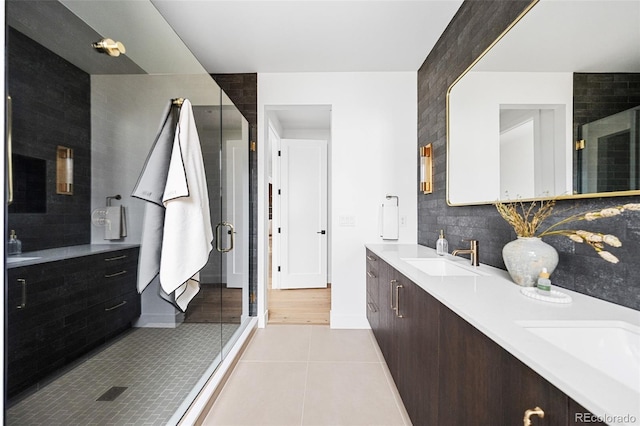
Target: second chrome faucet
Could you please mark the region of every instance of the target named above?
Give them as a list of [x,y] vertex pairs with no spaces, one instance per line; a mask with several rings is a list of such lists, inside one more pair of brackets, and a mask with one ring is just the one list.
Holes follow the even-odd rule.
[[470,256],[471,265],[475,266],[479,266],[479,242],[473,239],[471,240],[462,240],[465,241],[469,241],[470,245],[470,249],[457,249],[450,253],[454,256],[462,254],[469,254]]

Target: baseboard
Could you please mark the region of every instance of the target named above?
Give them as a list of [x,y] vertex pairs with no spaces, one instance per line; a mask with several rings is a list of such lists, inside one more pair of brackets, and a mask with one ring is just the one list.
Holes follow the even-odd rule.
[[330,328],[335,329],[369,329],[371,328],[366,316],[346,315],[341,315],[336,313],[332,310],[330,313]]
[[140,328],[174,328],[183,323],[185,314],[182,312],[177,312],[174,314],[143,314],[134,322],[133,327]]

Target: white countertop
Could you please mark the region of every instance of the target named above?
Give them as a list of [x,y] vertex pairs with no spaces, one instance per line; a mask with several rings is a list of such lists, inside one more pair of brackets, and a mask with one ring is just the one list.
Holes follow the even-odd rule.
[[[367,244],[366,247],[517,358],[598,417],[627,415],[635,417],[635,423],[621,422],[611,424],[640,424],[640,393],[594,368],[579,358],[572,355],[523,328],[522,322],[533,324],[540,321],[606,321],[625,322],[640,328],[640,312],[632,309],[558,287],[553,288],[571,296],[573,300],[568,304],[558,304],[535,300],[521,294],[521,287],[513,282],[506,271],[486,265],[475,267],[485,276],[449,276],[441,277],[428,275],[406,262],[402,258],[438,258],[434,249],[414,244]],[[471,264],[468,258],[448,256],[445,258],[467,266]]]
[[[138,244],[85,244],[79,245],[56,248],[27,252],[17,255],[12,255],[7,257],[6,268],[9,269],[26,266],[49,262],[73,258],[113,251],[121,250],[138,247]],[[9,262],[9,260],[15,260],[23,258],[26,260]]]

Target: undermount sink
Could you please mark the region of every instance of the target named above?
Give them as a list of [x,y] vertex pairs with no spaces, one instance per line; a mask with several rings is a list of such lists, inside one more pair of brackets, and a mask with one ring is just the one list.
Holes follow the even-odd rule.
[[601,372],[640,393],[640,327],[621,321],[533,321],[531,322],[518,322],[522,327]]
[[7,262],[8,264],[31,260],[39,259],[41,257],[14,257],[11,256],[7,257]]
[[485,274],[476,270],[474,267],[470,266],[462,265],[457,262],[442,258],[403,258],[402,260],[406,262],[410,265],[429,275],[436,276],[480,276]]

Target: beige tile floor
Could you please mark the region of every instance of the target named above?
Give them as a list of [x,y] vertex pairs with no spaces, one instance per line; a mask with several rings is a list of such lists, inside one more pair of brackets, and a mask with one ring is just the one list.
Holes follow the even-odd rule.
[[370,330],[337,330],[321,325],[287,325],[275,324],[257,330],[230,377],[204,421],[205,426],[244,425],[248,426],[267,425],[287,426],[292,425],[365,425],[398,426],[411,424],[379,349]]

